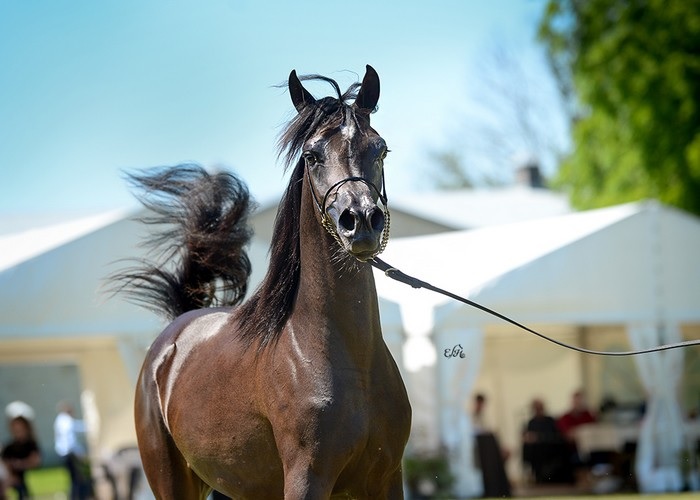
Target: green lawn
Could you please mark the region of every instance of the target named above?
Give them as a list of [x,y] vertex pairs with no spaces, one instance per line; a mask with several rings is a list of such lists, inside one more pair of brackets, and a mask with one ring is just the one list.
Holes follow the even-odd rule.
[[[28,485],[36,500],[53,500],[64,499],[69,489],[69,478],[65,469],[59,467],[57,468],[43,468],[27,472],[27,477]],[[582,496],[557,496],[547,497],[545,496],[535,497],[540,499],[551,498],[558,500],[582,500],[586,499],[593,500],[688,500],[698,498],[698,492],[692,493],[660,494],[658,495],[644,494],[646,495],[632,494],[598,495]],[[13,491],[9,491],[9,500],[16,500],[16,496]]]
[[558,500],[689,500],[698,498],[698,494],[696,491],[692,493],[680,493],[658,494],[622,494],[600,495],[563,496],[556,496],[552,497],[542,496],[535,498],[542,499],[550,498]]
[[[63,496],[56,497],[56,494],[67,494],[69,490],[70,484],[68,473],[64,468],[57,467],[55,468],[44,468],[28,471],[26,476],[29,490],[34,496],[36,500],[52,499],[57,498],[66,498]],[[7,497],[11,500],[16,500],[16,496],[14,490],[10,490]]]

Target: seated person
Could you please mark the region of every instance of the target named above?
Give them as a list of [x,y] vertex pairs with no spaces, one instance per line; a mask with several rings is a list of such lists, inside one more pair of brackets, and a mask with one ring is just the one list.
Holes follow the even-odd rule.
[[572,397],[572,404],[570,409],[557,420],[557,425],[564,436],[569,440],[573,441],[574,437],[573,432],[579,425],[596,422],[596,418],[588,408],[585,402],[585,396],[582,390],[577,390]]
[[583,465],[579,455],[576,442],[575,431],[579,426],[595,422],[596,418],[586,405],[584,392],[578,389],[572,396],[572,401],[571,408],[557,420],[557,425],[561,433],[567,441],[569,450],[570,460],[574,466],[579,466]]
[[532,417],[528,422],[523,432],[523,462],[530,466],[536,483],[574,483],[573,469],[570,464],[568,447],[556,424],[555,419],[546,413],[544,402],[540,399],[536,399],[531,402]]

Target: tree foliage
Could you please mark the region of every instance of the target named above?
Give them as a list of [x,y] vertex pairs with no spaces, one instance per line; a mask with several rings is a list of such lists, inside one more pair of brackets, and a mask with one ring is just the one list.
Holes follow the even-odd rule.
[[546,45],[550,63],[559,83],[559,88],[567,103],[571,121],[574,146],[560,167],[556,184],[570,191],[575,206],[588,208],[652,197],[700,215],[700,2],[655,0],[550,0],[540,25],[539,35]]

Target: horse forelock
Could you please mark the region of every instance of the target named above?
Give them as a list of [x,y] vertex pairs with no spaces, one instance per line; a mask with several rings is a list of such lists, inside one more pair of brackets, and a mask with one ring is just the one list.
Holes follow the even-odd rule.
[[282,158],[286,169],[294,164],[302,150],[305,143],[309,138],[326,130],[340,127],[350,122],[359,123],[358,115],[367,113],[354,106],[352,101],[357,97],[360,86],[359,82],[352,85],[341,95],[339,84],[332,79],[318,75],[300,77],[304,80],[319,80],[324,81],[332,85],[336,91],[337,97],[326,96],[304,106],[282,131],[278,140],[278,157]]

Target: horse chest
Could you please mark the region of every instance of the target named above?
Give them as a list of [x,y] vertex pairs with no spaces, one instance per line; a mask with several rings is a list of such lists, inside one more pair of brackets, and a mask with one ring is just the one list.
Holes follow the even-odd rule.
[[350,367],[342,368],[337,360],[333,370],[315,369],[313,363],[299,363],[289,370],[289,375],[274,377],[279,389],[270,394],[275,401],[268,416],[275,434],[282,461],[287,463],[307,459],[311,468],[329,469],[329,475],[338,477],[338,487],[349,491],[358,486],[358,477],[366,478],[367,484],[361,488],[371,488],[371,484],[381,484],[399,465],[410,427],[410,409],[403,384],[392,363],[382,359],[370,376],[365,372]]
[[[356,437],[354,452],[339,476],[336,485],[337,491],[347,491],[359,496],[372,496],[375,488],[386,483],[388,477],[399,467],[410,428],[410,408],[401,379],[393,380],[384,377],[381,384],[369,386],[364,408],[350,411],[351,415],[362,420],[362,434]],[[337,428],[334,432],[341,433],[353,425],[352,420],[345,420],[346,426]],[[357,478],[364,478],[365,484]]]

